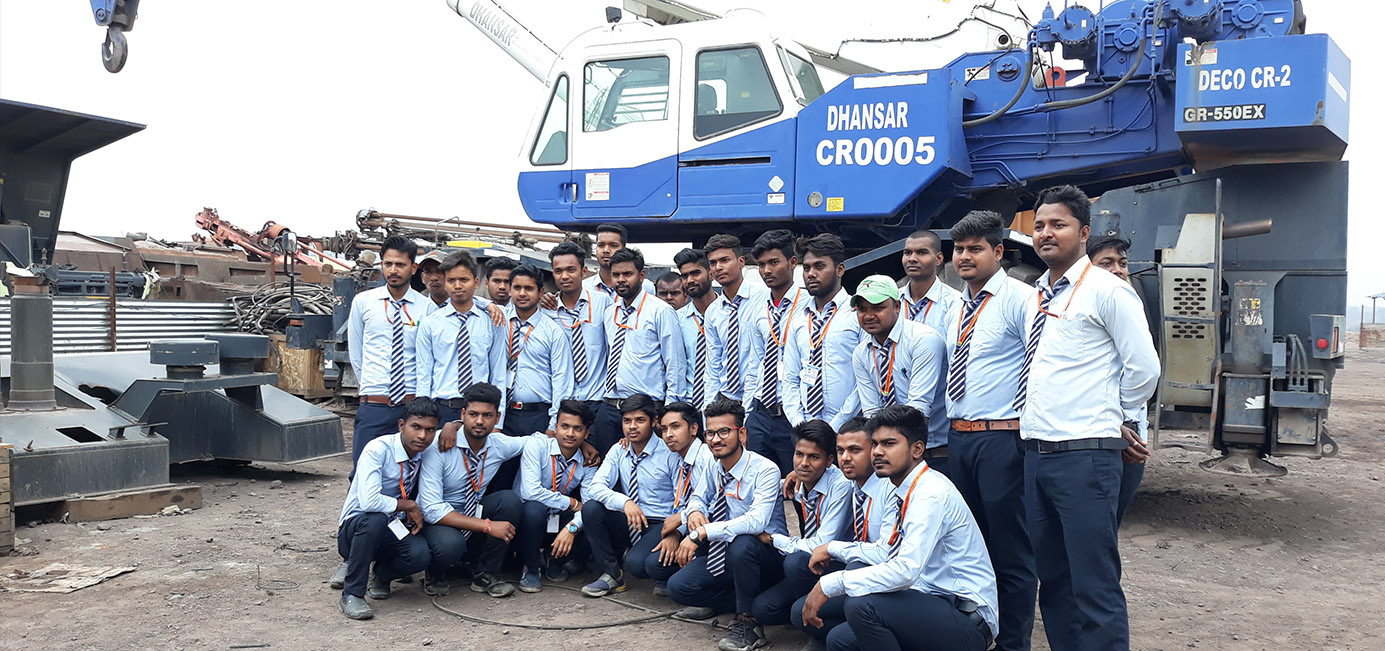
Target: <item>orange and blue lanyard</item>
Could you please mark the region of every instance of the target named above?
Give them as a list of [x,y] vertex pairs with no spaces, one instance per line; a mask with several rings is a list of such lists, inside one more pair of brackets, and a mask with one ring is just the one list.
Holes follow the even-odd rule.
[[924,461],[924,470],[919,473],[911,483],[909,490],[908,490],[893,530],[888,540],[888,544],[892,545],[896,544],[897,539],[901,531],[901,527],[908,509],[913,491],[919,481],[931,468]]
[[644,305],[649,295],[648,293],[643,293],[640,303],[635,314],[635,325],[628,325],[621,323],[617,320],[617,316],[628,306],[622,306],[618,301],[615,305],[616,309],[612,310],[613,314],[613,322],[617,327],[627,329],[634,330],[638,329],[639,320]]
[[977,323],[982,312],[994,294],[987,294],[978,307],[971,320],[964,327],[960,320],[958,322],[958,332],[957,345],[960,346],[966,341]]
[[479,468],[480,474],[479,481],[471,469],[468,456],[463,454],[462,459],[468,474],[468,481],[471,485],[475,494],[479,496],[484,488],[485,478],[485,469],[484,464],[489,450],[485,450],[479,456]]
[[1084,281],[1088,271],[1092,268],[1090,260],[1080,275],[1078,280],[1072,287],[1069,297],[1060,314],[1055,314],[1043,308],[1043,288],[1037,288],[1038,294],[1038,303],[1039,311],[1048,316],[1056,318],[1063,319],[1078,289]]
[[[404,322],[410,326],[416,326],[417,322],[413,320],[407,309],[407,301],[401,299],[399,302]],[[385,312],[385,317],[388,324],[393,325],[395,321],[391,319],[389,307],[389,302],[394,299],[387,297],[383,299],[386,303]]]
[[[893,384],[892,380],[893,376],[893,361],[899,345],[897,341],[891,346],[888,361],[885,367],[886,371],[884,378],[878,378],[879,383],[878,387],[882,395],[888,395],[892,392]],[[883,346],[876,344],[873,358],[879,355]],[[878,359],[875,359],[876,363],[878,370],[879,366]]]
[[568,474],[567,479],[560,491],[558,488],[558,474],[556,462],[558,454],[550,457],[552,476],[552,486],[554,491],[560,494],[566,495],[576,472],[576,463],[568,468]]
[[774,322],[772,314],[773,305],[777,305],[778,301],[771,305],[767,302],[767,326],[771,336],[771,340],[781,349],[786,345],[792,319],[796,310],[796,306],[801,295],[802,291],[800,287],[796,292],[786,315],[781,329],[785,336],[781,339],[774,329]]

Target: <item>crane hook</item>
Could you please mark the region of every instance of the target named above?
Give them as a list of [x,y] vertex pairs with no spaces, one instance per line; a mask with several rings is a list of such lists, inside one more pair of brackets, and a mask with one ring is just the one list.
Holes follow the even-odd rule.
[[102,62],[105,68],[111,73],[119,73],[127,61],[128,54],[128,44],[122,29],[118,26],[112,25],[107,28],[106,38],[101,47]]

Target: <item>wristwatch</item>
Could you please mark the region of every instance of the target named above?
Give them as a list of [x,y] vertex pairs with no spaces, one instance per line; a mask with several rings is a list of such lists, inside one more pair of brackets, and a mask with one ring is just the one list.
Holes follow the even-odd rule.
[[575,535],[579,532],[579,531],[575,523],[568,523],[567,528],[568,532]]
[[696,544],[700,544],[701,541],[698,529],[692,529],[688,535],[688,539],[692,541]]

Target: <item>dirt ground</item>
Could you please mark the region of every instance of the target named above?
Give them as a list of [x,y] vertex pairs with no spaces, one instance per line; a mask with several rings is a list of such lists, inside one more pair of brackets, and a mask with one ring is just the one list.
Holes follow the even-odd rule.
[[[77,524],[46,523],[20,526],[23,554],[0,559],[0,574],[60,562],[91,565],[134,565],[137,570],[70,594],[6,593],[0,599],[0,647],[33,649],[366,648],[503,648],[522,638],[528,648],[660,650],[714,648],[721,632],[704,625],[666,620],[592,631],[555,632],[469,623],[435,609],[417,585],[397,585],[389,601],[375,602],[376,620],[356,623],[342,617],[326,580],[338,563],[334,532],[348,469],[348,459],[340,458],[296,466],[211,467],[196,465],[175,468],[175,481],[202,484],[205,508],[179,516]],[[1336,383],[1330,425],[1342,451],[1336,459],[1278,461],[1291,469],[1285,478],[1265,480],[1227,479],[1197,469],[1205,455],[1173,449],[1158,451],[1121,533],[1133,648],[1154,650],[1385,649],[1377,624],[1384,616],[1385,553],[1378,542],[1384,517],[1385,401],[1385,353],[1352,351]],[[446,607],[484,618],[520,623],[589,624],[642,616],[643,612],[558,589],[497,600],[462,589],[438,601]],[[622,598],[661,611],[672,608],[668,600],[651,597],[647,582],[636,582]],[[777,649],[798,649],[803,636],[776,626],[768,632]],[[1035,629],[1034,648],[1048,649],[1040,629]]]

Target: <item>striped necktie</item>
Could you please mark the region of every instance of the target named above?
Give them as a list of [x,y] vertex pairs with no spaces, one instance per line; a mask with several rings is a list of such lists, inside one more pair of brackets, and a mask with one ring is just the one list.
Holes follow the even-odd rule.
[[892,496],[896,518],[896,523],[894,531],[889,542],[889,552],[887,560],[893,560],[898,554],[902,545],[904,535],[903,508],[903,498],[897,495]]
[[389,398],[392,404],[397,405],[402,404],[407,393],[405,374],[404,326],[403,301],[390,299],[389,304],[392,315],[391,323],[392,327],[390,363]]
[[559,309],[560,313],[571,317],[573,322],[571,326],[571,341],[574,369],[574,376],[575,384],[580,384],[586,380],[588,373],[588,365],[585,347],[584,337],[580,314],[585,298],[580,298],[574,309],[570,310],[560,305]]
[[617,386],[617,377],[624,345],[625,338],[628,328],[624,327],[630,315],[635,311],[635,307],[629,307],[617,304],[617,308],[620,312],[620,317],[609,355],[607,372],[605,384],[606,389],[605,396],[615,398],[616,394]]
[[809,339],[810,344],[809,365],[817,369],[815,381],[808,385],[807,392],[806,406],[808,415],[813,418],[823,418],[825,410],[825,370],[823,366],[825,328],[832,319],[837,309],[835,301],[828,304],[821,314],[813,314],[810,322]]
[[1055,296],[1069,284],[1067,277],[1062,277],[1053,286],[1052,290],[1045,290],[1040,286],[1042,297],[1039,305],[1040,309],[1035,316],[1026,344],[1025,355],[1019,378],[1017,394],[1012,406],[1017,411],[1022,411],[1026,403],[1027,395],[1027,385],[1032,364],[1048,316],[1047,309]]
[[960,401],[965,393],[966,367],[969,356],[969,347],[975,325],[970,325],[979,307],[989,293],[983,290],[976,295],[972,300],[964,302],[964,309],[959,326],[961,337],[954,350],[948,373],[946,389],[947,397],[955,402]]
[[468,322],[471,312],[461,313],[453,312],[459,319],[459,326],[456,341],[458,372],[458,394],[462,396],[473,383],[472,355],[470,341]]
[[[769,333],[768,339],[764,342],[765,348],[765,353],[763,357],[761,391],[760,397],[762,404],[769,406],[779,404],[778,390],[779,386],[778,367],[782,339],[779,335],[783,324],[785,314],[791,304],[786,295],[777,303],[771,303],[768,325]],[[787,332],[783,332],[783,336],[787,338]]]
[[929,310],[928,307],[933,300],[927,297],[922,297],[912,304],[905,304],[909,313],[909,319],[918,322],[923,322]]
[[[630,473],[630,479],[627,498],[639,504],[640,491],[637,471],[640,464],[649,454],[647,451],[636,455],[631,451],[627,451],[631,462]],[[634,545],[639,539],[643,531],[635,526],[630,524],[629,528],[630,540],[631,545]]]
[[[467,475],[462,491],[461,503],[462,507],[458,513],[471,517],[475,517],[476,511],[480,498],[478,486],[483,480],[485,474],[484,465],[486,454],[478,455],[468,447],[459,447],[466,460]],[[462,530],[463,537],[467,537],[470,532]]]
[[700,409],[704,401],[705,395],[705,378],[707,359],[707,341],[704,316],[693,309],[692,316],[698,328],[698,334],[696,344],[692,398],[692,404]]
[[406,487],[406,494],[400,499],[408,499],[417,494],[417,485],[418,471],[420,464],[420,458],[417,456],[400,463],[402,484]]
[[686,461],[682,463],[682,472],[679,478],[679,482],[676,486],[675,500],[678,505],[685,504],[690,496],[692,490],[691,477],[693,470],[693,464]]
[[887,338],[884,343],[875,345],[877,385],[881,394],[881,407],[887,407],[896,404],[893,373],[891,368],[892,360],[892,352],[895,342]]
[[853,540],[860,542],[867,542],[868,535],[867,518],[865,506],[867,495],[859,486],[854,489],[853,502]]
[[744,300],[744,296],[738,296],[727,302],[728,318],[728,324],[726,346],[726,367],[725,371],[727,375],[726,388],[726,394],[732,396],[738,394],[741,390],[740,361],[740,327],[738,314],[741,304]]
[[603,282],[597,282],[596,288],[606,294],[614,301],[618,300],[618,295],[615,288],[607,285]]
[[[523,333],[533,325],[521,320],[517,317],[513,317],[507,357],[507,366],[508,384],[514,383],[517,374],[518,362],[522,349]],[[512,401],[514,386],[507,386],[507,393]]]
[[[728,472],[722,471],[717,490],[717,498],[712,507],[709,519],[712,522],[723,522],[729,519],[729,511],[725,489],[726,485],[731,481],[732,475]],[[708,558],[706,567],[712,576],[719,576],[725,572],[729,543],[724,542],[711,542],[708,547]]]
[[815,536],[820,526],[820,518],[817,512],[818,508],[821,504],[821,500],[815,503],[812,498],[812,493],[806,493],[802,499],[804,516],[801,528],[802,538],[811,538]]

